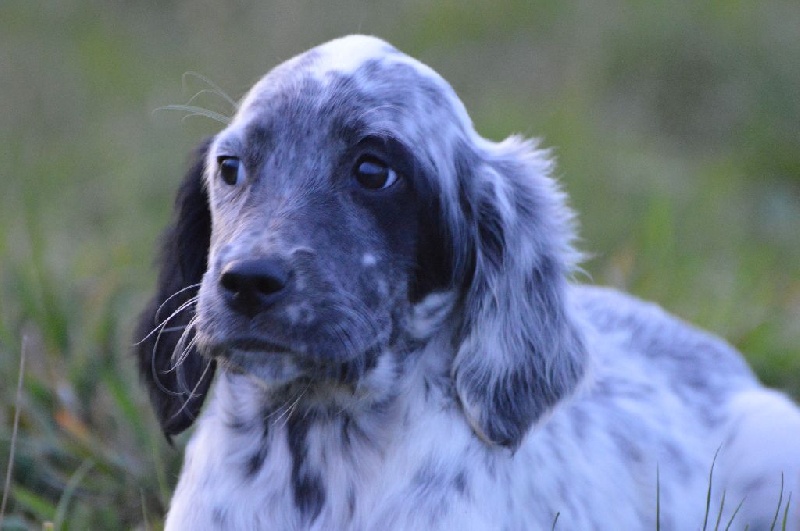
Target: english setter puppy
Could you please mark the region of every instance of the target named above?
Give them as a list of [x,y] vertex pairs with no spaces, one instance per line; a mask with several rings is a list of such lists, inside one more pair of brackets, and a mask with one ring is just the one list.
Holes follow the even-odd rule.
[[800,528],[800,412],[788,398],[761,386],[738,353],[726,343],[667,314],[658,307],[608,289],[575,285],[570,279],[580,255],[573,249],[573,217],[551,173],[552,160],[533,142],[514,137],[498,143],[479,137],[455,91],[433,70],[374,37],[350,36],[324,44],[276,67],[249,91],[229,125],[200,149],[177,197],[175,220],[164,236],[159,287],[139,326],[138,361],[164,432],[170,437],[196,423],[167,519],[167,529],[476,530],[700,529],[719,520],[721,527],[764,529],[785,517],[789,528]]

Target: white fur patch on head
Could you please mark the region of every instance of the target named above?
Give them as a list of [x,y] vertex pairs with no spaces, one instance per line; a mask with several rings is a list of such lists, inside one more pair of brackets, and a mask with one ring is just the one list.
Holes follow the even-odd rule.
[[376,265],[377,263],[377,259],[375,255],[371,253],[365,253],[362,257],[362,265],[366,267],[370,267]]
[[388,54],[399,53],[396,49],[386,42],[376,37],[361,35],[352,35],[330,41],[314,49],[322,55],[315,65],[314,72],[318,77],[322,77],[329,72],[336,72],[342,74],[351,74],[369,60],[385,58]]

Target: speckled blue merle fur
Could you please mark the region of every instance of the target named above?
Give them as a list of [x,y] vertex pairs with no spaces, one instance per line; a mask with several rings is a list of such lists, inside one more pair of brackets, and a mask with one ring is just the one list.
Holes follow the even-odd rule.
[[176,217],[163,239],[158,291],[141,318],[137,336],[140,368],[166,436],[176,435],[196,422],[166,522],[168,529],[509,529],[656,529],[701,529],[709,483],[713,514],[734,528],[768,529],[777,510],[788,511],[788,528],[800,528],[800,412],[786,396],[763,388],[731,346],[670,316],[657,307],[608,289],[580,286],[569,280],[581,255],[573,247],[575,221],[554,178],[549,154],[532,141],[514,137],[497,143],[479,137],[454,90],[434,71],[375,37],[353,36],[328,42],[276,67],[246,94],[229,126],[200,147],[176,202]]

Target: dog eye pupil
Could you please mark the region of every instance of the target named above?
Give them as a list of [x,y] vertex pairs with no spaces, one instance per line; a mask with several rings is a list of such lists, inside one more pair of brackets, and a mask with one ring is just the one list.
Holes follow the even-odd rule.
[[220,176],[225,183],[230,186],[234,186],[241,183],[243,176],[241,170],[241,164],[239,159],[234,157],[227,157],[219,159],[219,170]]
[[371,157],[363,157],[356,163],[355,172],[355,178],[362,187],[373,190],[389,188],[397,179],[397,175],[395,171],[377,158]]

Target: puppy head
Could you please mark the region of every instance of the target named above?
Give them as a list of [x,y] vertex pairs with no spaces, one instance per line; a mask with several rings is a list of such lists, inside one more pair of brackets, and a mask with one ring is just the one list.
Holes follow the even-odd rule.
[[[420,333],[410,333],[416,309],[437,297],[451,301],[445,319],[434,322],[456,347],[451,355],[452,375],[467,418],[484,440],[513,447],[533,422],[574,387],[582,372],[582,348],[563,301],[564,277],[572,265],[570,214],[548,173],[550,163],[534,146],[514,139],[497,144],[479,138],[453,89],[433,71],[377,39],[355,35],[324,44],[275,68],[247,94],[230,126],[216,136],[206,151],[203,177],[206,206],[211,222],[210,236],[192,242],[194,256],[207,256],[196,303],[184,309],[191,322],[190,350],[166,343],[140,350],[143,367],[156,367],[151,383],[158,384],[158,374],[193,362],[199,352],[233,370],[248,373],[272,389],[295,382],[356,387],[377,373],[392,374]],[[203,392],[209,372],[186,371],[187,387]],[[181,405],[160,409],[195,413],[200,401]],[[158,390],[157,400],[173,402],[183,397]],[[178,289],[172,285],[162,290],[151,308]],[[184,283],[193,285],[200,279],[189,273]]]

